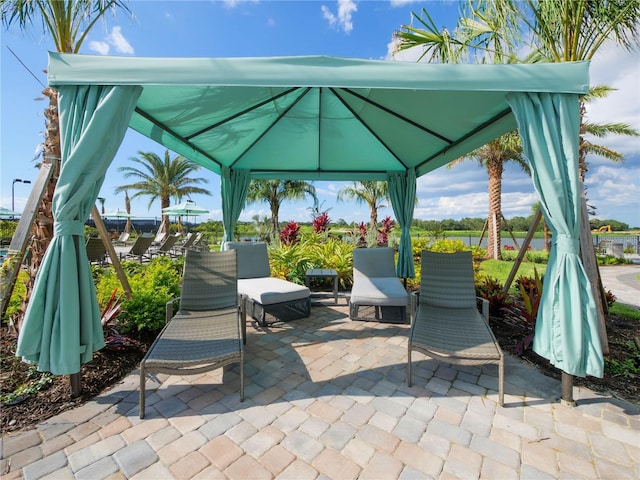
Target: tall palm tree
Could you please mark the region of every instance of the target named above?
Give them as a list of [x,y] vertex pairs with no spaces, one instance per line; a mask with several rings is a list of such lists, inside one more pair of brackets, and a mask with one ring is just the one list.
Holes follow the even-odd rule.
[[[130,13],[125,1],[118,0],[0,0],[0,17],[6,30],[12,25],[18,25],[21,30],[26,31],[39,21],[43,32],[49,34],[57,52],[78,53],[85,39],[97,22],[109,12],[115,13],[119,8]],[[51,176],[39,206],[31,237],[31,261],[25,295],[22,308],[26,310],[26,306],[29,302],[36,276],[45,253],[53,237],[53,225],[52,200],[57,182],[61,152],[59,129],[57,91],[46,87],[42,93],[49,99],[49,104],[44,112],[46,124],[42,154],[44,161],[50,164]]]
[[[424,8],[421,15],[412,14],[425,29],[405,25],[395,33],[398,52],[418,46],[423,47],[423,54],[419,57],[439,62],[488,61],[500,63],[517,61],[514,51],[527,47],[530,52],[525,62],[558,62],[590,60],[605,41],[610,40],[628,50],[637,46],[640,39],[640,0],[616,0],[604,2],[593,0],[546,0],[542,2],[535,0],[516,1],[508,0],[495,0],[488,2],[463,2],[462,14],[454,32],[440,30]],[[621,155],[608,149],[587,142],[583,137],[584,133],[591,133],[599,137],[611,133],[627,135],[639,135],[628,125],[619,123],[596,125],[584,121],[584,102],[581,107],[583,116],[580,141],[580,162],[582,180],[587,169],[585,159],[586,153],[594,153],[616,161],[621,159]],[[605,87],[594,87],[584,100],[603,96],[610,90]]]
[[[137,191],[132,195],[131,199],[141,196],[149,196],[149,209],[155,200],[159,199],[162,209],[169,207],[171,196],[177,199],[194,194],[212,195],[210,191],[193,185],[208,183],[208,178],[193,178],[188,176],[192,173],[199,170],[200,166],[180,155],[171,159],[169,150],[165,150],[164,160],[154,153],[138,151],[139,157],[133,157],[129,159],[139,167],[127,166],[118,167],[118,171],[123,172],[125,178],[135,178],[136,182],[116,187],[115,193],[124,192],[131,190]],[[169,232],[169,224],[167,216],[162,212],[162,225],[165,232]]]
[[270,206],[273,234],[279,233],[279,210],[283,201],[288,200],[302,200],[309,196],[315,201],[317,200],[315,187],[310,183],[305,181],[283,180],[256,180],[251,181],[247,191],[246,199],[247,203],[255,203],[266,202]]
[[378,209],[387,207],[381,202],[385,201],[389,203],[390,199],[388,189],[388,183],[385,181],[353,181],[352,185],[341,188],[338,193],[337,198],[339,202],[345,199],[354,199],[359,204],[367,204],[370,211],[370,222],[371,228],[375,231],[377,228]]
[[449,166],[457,164],[466,159],[476,159],[481,166],[486,167],[488,175],[488,185],[489,199],[487,223],[488,234],[487,251],[487,258],[502,259],[501,250],[501,236],[502,220],[501,199],[504,164],[509,161],[513,161],[522,168],[525,172],[529,173],[529,167],[523,155],[521,140],[516,130],[495,139],[466,155],[452,162]]

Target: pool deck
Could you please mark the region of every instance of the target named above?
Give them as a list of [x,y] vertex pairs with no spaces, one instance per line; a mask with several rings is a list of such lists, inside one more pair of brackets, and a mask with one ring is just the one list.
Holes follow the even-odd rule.
[[240,403],[238,366],[191,377],[159,375],[148,378],[147,415],[143,421],[138,418],[138,370],[131,373],[115,388],[74,409],[47,420],[34,429],[4,436],[1,441],[2,458],[0,466],[3,479],[224,479],[382,479],[463,478],[512,479],[583,478],[640,479],[640,406],[578,387],[574,389],[576,408],[559,403],[560,384],[512,356],[506,358],[505,407],[497,405],[497,366],[453,367],[414,353],[414,387],[406,386],[406,367],[408,326],[350,321],[345,297],[336,306],[332,296],[314,300],[311,317],[269,327],[249,326],[245,357],[245,401]]

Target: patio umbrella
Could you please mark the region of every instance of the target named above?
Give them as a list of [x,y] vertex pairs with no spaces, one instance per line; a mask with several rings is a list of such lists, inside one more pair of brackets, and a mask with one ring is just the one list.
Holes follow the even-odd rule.
[[209,213],[209,210],[203,208],[198,206],[192,201],[187,201],[176,205],[164,208],[162,213],[168,215],[181,216],[196,216]]
[[21,213],[2,207],[0,207],[0,217],[3,218],[10,217],[12,218],[16,216],[20,216],[22,214]]
[[103,215],[104,218],[121,219],[126,219],[131,218],[134,216],[133,215],[121,210],[118,209],[114,212],[108,213]]

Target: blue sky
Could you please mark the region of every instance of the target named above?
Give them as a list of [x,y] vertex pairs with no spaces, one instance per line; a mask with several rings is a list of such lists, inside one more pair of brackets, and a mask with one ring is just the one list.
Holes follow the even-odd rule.
[[[229,57],[319,55],[392,60],[392,33],[411,20],[411,12],[426,7],[439,24],[452,29],[458,16],[457,2],[447,1],[414,2],[409,0],[373,1],[239,1],[137,1],[129,2],[135,20],[120,12],[94,27],[80,53],[91,54],[160,57]],[[40,100],[42,87],[11,53],[10,48],[42,84],[46,84],[47,51],[53,47],[37,24],[25,34],[14,28],[2,31],[0,55],[0,123],[0,205],[10,208],[12,201],[12,180],[17,178],[35,181],[37,173],[32,160],[43,139],[45,101]],[[597,209],[597,218],[618,220],[640,228],[640,138],[611,138],[596,141],[625,154],[624,163],[616,164],[604,159],[590,158],[587,182],[589,203]],[[470,160],[448,170],[444,167],[419,178],[415,218],[426,220],[487,216],[487,172]],[[588,117],[591,122],[625,122],[640,130],[640,58],[637,52],[631,54],[609,47],[602,50],[591,66],[591,84],[607,84],[619,90],[588,106]],[[114,195],[114,188],[126,182],[117,167],[130,164],[129,158],[142,151],[164,155],[163,147],[130,130],[108,172],[100,196],[106,198],[105,210],[124,209],[124,194]],[[506,217],[531,215],[531,206],[538,200],[530,179],[514,166],[507,166],[503,181],[503,212]],[[342,218],[349,222],[369,221],[367,206],[336,201],[336,192],[346,184],[338,182],[314,182],[319,198],[332,219]],[[203,169],[197,174],[210,180],[207,186],[212,196],[193,196],[197,204],[211,210],[211,214],[198,219],[221,219],[220,183],[218,175]],[[309,202],[283,203],[279,220],[310,221]],[[159,202],[148,208],[148,198],[133,200],[132,211],[137,217],[160,216]],[[21,211],[29,194],[31,185],[14,183],[15,210]],[[253,215],[269,216],[267,204],[250,204],[244,210],[239,219],[250,221]],[[394,60],[415,61],[416,53],[409,52]],[[393,216],[392,208],[380,210],[380,217]]]

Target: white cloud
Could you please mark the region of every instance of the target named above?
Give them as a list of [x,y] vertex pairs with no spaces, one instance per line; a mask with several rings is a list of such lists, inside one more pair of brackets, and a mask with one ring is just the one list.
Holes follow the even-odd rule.
[[115,25],[107,38],[107,42],[115,48],[117,52],[130,55],[134,55],[134,49],[128,41],[121,32],[121,27]]
[[130,43],[124,36],[121,31],[121,27],[115,25],[103,41],[98,41],[94,40],[89,42],[89,49],[101,55],[109,55],[112,46],[116,51],[117,53],[121,54],[134,55],[134,50]]
[[398,7],[402,7],[409,4],[414,3],[421,1],[422,0],[390,0],[390,2],[391,6],[395,8]]
[[338,8],[337,15],[332,12],[326,5],[321,5],[321,9],[323,16],[329,23],[329,25],[333,27],[337,26],[338,29],[348,33],[353,29],[353,20],[352,22],[353,13],[357,11],[357,6],[353,0],[338,0]]
[[108,43],[106,42],[94,41],[90,41],[89,44],[89,49],[101,55],[108,55],[110,48]]
[[[589,121],[596,123],[626,123],[640,131],[640,55],[636,52],[632,53],[607,45],[601,49],[592,62],[590,69],[591,85],[605,85],[617,89],[604,98],[593,101],[587,104],[587,117]],[[590,139],[590,141],[609,147],[626,155],[640,153],[640,137],[617,136],[613,135],[602,139]]]

